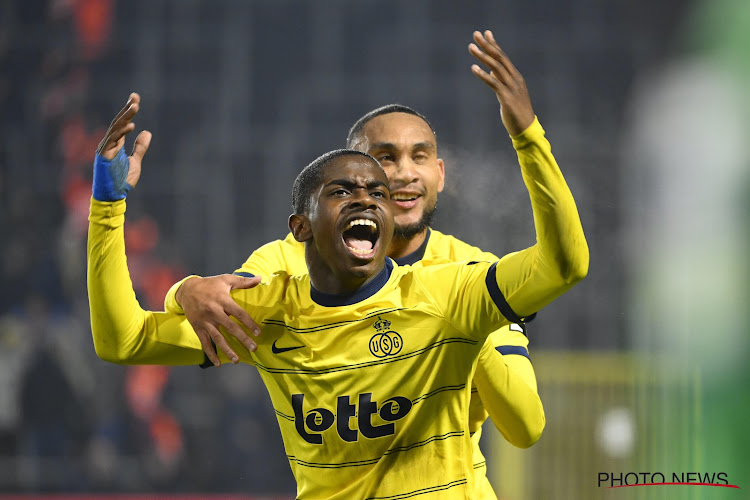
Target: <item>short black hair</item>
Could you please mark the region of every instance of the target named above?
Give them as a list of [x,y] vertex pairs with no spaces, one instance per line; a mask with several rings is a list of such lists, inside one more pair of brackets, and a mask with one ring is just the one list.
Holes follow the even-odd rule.
[[310,200],[313,193],[320,185],[323,181],[323,170],[330,164],[332,160],[341,156],[350,155],[363,156],[371,160],[382,169],[376,159],[370,155],[364,152],[352,149],[339,149],[325,153],[313,161],[300,172],[294,182],[292,190],[292,206],[294,214],[302,214],[307,213],[310,207]]
[[407,106],[399,104],[389,104],[370,111],[358,119],[350,129],[347,137],[346,148],[353,148],[360,139],[364,128],[367,123],[374,118],[381,115],[393,113],[404,113],[413,115],[422,119],[429,127],[436,139],[436,133],[433,127],[429,121],[425,116],[413,109]]

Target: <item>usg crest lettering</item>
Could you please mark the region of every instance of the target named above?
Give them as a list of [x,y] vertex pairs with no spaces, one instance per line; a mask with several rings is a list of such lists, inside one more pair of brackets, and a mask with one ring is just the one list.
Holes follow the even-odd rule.
[[373,328],[378,332],[370,339],[369,346],[371,353],[378,358],[382,358],[398,354],[401,350],[403,346],[403,341],[401,336],[395,331],[389,330],[391,323],[389,320],[378,317],[378,321],[373,324]]

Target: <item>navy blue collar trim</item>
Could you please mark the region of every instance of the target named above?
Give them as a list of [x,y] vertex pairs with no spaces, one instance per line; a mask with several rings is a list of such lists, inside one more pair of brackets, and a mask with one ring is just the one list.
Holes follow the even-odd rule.
[[421,260],[424,256],[428,242],[430,238],[431,234],[431,229],[427,227],[427,233],[425,239],[419,247],[413,252],[401,258],[394,260],[400,266],[408,265],[412,265]]
[[331,307],[351,305],[362,301],[370,297],[376,293],[386,284],[390,277],[394,267],[393,261],[386,256],[384,269],[371,281],[351,294],[329,294],[318,291],[311,284],[311,297],[313,301],[322,306]]

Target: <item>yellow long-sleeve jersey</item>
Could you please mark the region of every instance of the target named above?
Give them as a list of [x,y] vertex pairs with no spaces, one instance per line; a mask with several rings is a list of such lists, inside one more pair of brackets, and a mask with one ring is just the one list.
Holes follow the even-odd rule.
[[[325,296],[310,286],[309,277],[277,273],[254,289],[233,291],[233,298],[264,326],[256,353],[241,355],[241,360],[256,365],[271,395],[300,498],[405,498],[422,494],[431,498],[475,498],[475,485],[469,424],[471,377],[487,335],[521,316],[531,315],[586,275],[588,251],[573,200],[553,159],[538,122],[514,140],[534,210],[538,241],[533,247],[492,262],[400,267],[389,260],[382,274],[348,298]],[[102,358],[119,363],[200,364],[204,358],[199,342],[183,315],[143,311],[136,301],[126,266],[123,237],[125,202],[103,203],[92,201],[89,241],[89,291],[95,347]],[[528,392],[529,384],[512,383],[505,386],[509,401],[525,400],[513,392],[519,388]],[[504,381],[513,375],[504,362],[495,367],[505,373]]]
[[[482,426],[489,414],[503,436],[511,443],[520,447],[527,447],[534,443],[542,433],[545,423],[544,409],[538,394],[535,373],[528,353],[528,339],[522,327],[516,324],[511,324],[491,333],[482,348],[477,366],[477,375],[472,382],[469,410],[469,429],[473,451],[472,462],[475,473],[475,491],[472,498],[479,500],[495,500],[496,496],[487,478],[486,461],[479,444],[482,433]],[[307,273],[304,252],[304,244],[296,241],[289,233],[284,240],[276,240],[264,245],[251,254],[235,274],[268,278],[277,271],[283,271],[290,275],[302,275]],[[395,261],[398,265],[426,266],[449,262],[468,262],[473,261],[496,262],[498,257],[436,230],[430,229],[424,242],[415,252]],[[176,299],[176,291],[185,280],[181,280],[171,288],[165,299],[165,309],[180,314],[185,314]]]

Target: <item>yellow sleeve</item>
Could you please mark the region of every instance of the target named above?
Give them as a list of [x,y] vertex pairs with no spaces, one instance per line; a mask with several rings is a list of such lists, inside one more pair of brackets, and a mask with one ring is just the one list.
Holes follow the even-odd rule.
[[[532,315],[561,295],[586,276],[588,269],[589,253],[578,212],[572,195],[552,154],[550,145],[539,122],[535,119],[534,123],[521,134],[513,138],[513,144],[518,156],[524,180],[530,195],[537,238],[537,243],[528,249],[503,256],[497,265],[496,278],[499,292],[515,314],[522,318]],[[516,322],[511,315],[505,315]]]
[[178,290],[186,280],[199,276],[195,275],[191,275],[184,278],[173,285],[169,290],[165,296],[164,303],[165,311],[170,312],[177,314],[184,315],[185,313],[183,308],[178,302],[176,298],[176,294]]
[[92,198],[89,220],[87,282],[91,316],[92,335],[96,351],[100,358],[114,363],[129,364],[198,365],[204,361],[204,355],[198,338],[185,318],[171,313],[144,311],[137,301],[127,266],[124,241],[125,200],[113,202],[100,202]]
[[263,245],[252,253],[239,269],[235,270],[234,274],[242,274],[247,273],[262,277],[265,282],[270,276],[278,271],[291,275],[298,275],[307,274],[307,270],[304,253],[304,244],[296,241],[290,233],[284,240],[276,240]]
[[483,405],[496,427],[508,442],[518,447],[526,448],[534,444],[540,438],[546,422],[542,403],[537,391],[536,377],[527,350],[528,340],[523,333],[515,330],[516,325],[511,325],[492,333],[482,347],[473,380]]

